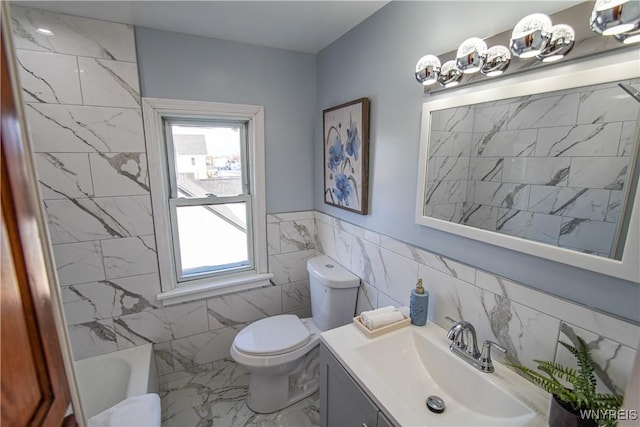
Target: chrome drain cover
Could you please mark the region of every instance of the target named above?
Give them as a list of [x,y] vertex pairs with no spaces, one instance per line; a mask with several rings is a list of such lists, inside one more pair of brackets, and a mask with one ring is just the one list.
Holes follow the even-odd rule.
[[434,395],[432,395],[428,397],[426,401],[426,405],[430,411],[431,411],[438,414],[444,412],[445,408],[445,403],[443,399],[438,396]]

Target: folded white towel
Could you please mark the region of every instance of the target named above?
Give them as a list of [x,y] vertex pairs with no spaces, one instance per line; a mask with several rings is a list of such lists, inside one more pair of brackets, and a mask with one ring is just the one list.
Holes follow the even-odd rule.
[[151,393],[129,398],[94,416],[88,420],[88,427],[161,427],[161,412],[160,399],[157,394]]
[[360,314],[362,322],[369,330],[373,330],[400,321],[404,319],[404,316],[394,306],[389,306],[380,309],[368,311],[364,311]]

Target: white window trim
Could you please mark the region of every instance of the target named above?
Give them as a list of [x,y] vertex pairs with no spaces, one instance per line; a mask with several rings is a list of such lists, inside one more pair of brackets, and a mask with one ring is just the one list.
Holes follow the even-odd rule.
[[[152,203],[160,277],[162,291],[157,298],[165,306],[268,285],[274,274],[268,273],[266,233],[265,167],[264,132],[264,108],[260,106],[152,98],[142,98],[142,105]],[[173,258],[172,236],[169,209],[169,195],[163,121],[164,117],[182,117],[207,119],[212,117],[223,118],[243,119],[248,121],[248,135],[251,142],[248,148],[249,161],[249,175],[252,191],[252,222],[254,237],[254,270],[195,280],[186,285],[178,286]]]

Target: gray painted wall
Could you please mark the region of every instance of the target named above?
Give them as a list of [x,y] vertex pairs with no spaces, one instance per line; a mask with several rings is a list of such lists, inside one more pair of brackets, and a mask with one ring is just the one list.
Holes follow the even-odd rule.
[[311,54],[257,46],[158,30],[136,27],[135,32],[142,97],[150,97],[261,105],[265,107],[266,169],[267,213],[273,213],[313,209],[313,177],[310,171],[313,166],[313,134],[315,115],[316,56]]
[[[636,322],[640,320],[640,285],[586,271],[449,234],[417,225],[414,220],[417,168],[422,103],[426,99],[412,74],[418,58],[427,53],[437,54],[455,49],[465,38],[475,36],[486,37],[509,29],[526,14],[536,12],[553,12],[574,4],[563,2],[392,2],[324,50],[317,56],[317,113],[315,119],[315,167],[314,192],[315,208],[330,215],[539,289]],[[322,110],[359,97],[371,98],[370,157],[370,215],[362,216],[323,204]]]

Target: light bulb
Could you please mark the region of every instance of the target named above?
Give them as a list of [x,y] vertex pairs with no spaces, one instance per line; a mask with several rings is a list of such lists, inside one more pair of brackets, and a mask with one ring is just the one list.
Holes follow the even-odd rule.
[[550,41],[540,54],[536,57],[543,62],[552,62],[561,59],[569,53],[575,44],[575,32],[571,26],[564,24],[559,24],[552,27],[552,35]]
[[497,45],[488,49],[485,62],[480,71],[484,75],[490,77],[496,76],[502,74],[509,66],[511,59],[510,51],[505,46]]
[[456,65],[459,70],[466,74],[478,72],[484,63],[487,51],[487,45],[482,39],[474,37],[475,38],[470,38],[464,41],[459,47],[456,54]]
[[605,35],[615,35],[634,30],[638,25],[640,21],[640,3],[636,0],[632,1],[626,0],[597,0],[594,5],[590,20],[591,29],[595,32]]
[[443,87],[448,88],[458,85],[462,77],[462,72],[457,68],[455,60],[450,60],[445,62],[442,66],[440,71],[440,75],[438,81]]
[[533,57],[539,54],[545,48],[551,37],[552,21],[547,15],[539,13],[535,13],[520,20],[513,29],[509,46],[512,53],[517,57],[524,59]]
[[438,79],[441,64],[439,59],[433,55],[425,55],[418,61],[416,65],[415,76],[417,81],[425,86],[435,83]]

